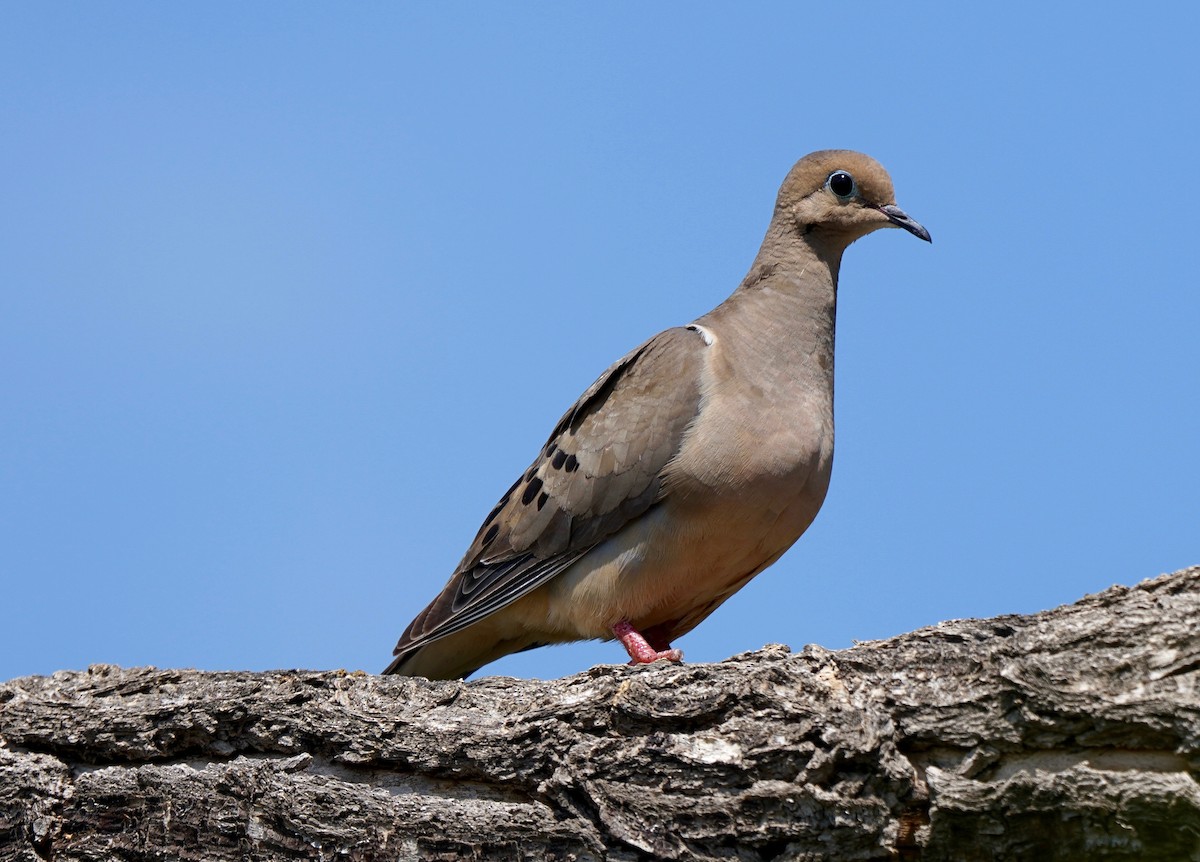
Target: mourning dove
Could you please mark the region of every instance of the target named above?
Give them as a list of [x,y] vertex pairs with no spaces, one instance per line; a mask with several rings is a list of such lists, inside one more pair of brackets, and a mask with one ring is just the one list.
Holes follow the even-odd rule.
[[832,150],[810,153],[791,169],[780,190],[764,242],[745,279],[727,300],[691,324],[659,333],[612,365],[561,418],[533,464],[498,501],[440,595],[404,630],[386,673],[444,679],[463,678],[496,658],[538,646],[585,639],[619,639],[635,664],[683,658],[669,643],[692,629],[742,586],[780,557],[810,525],[827,494],[833,451],[833,369],[836,290],[842,253],[853,241],[881,227],[900,227],[929,242],[930,234],[895,204],[892,181],[878,162],[854,151]]

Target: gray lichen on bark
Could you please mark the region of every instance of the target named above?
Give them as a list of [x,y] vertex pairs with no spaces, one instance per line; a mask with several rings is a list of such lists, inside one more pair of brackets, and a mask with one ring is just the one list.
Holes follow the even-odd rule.
[[28,860],[127,859],[327,859],[794,860],[1200,859],[1200,567],[1029,616],[956,621],[836,652],[771,646],[712,665],[603,666],[559,681],[499,679],[439,683],[341,672],[217,673],[103,666],[0,684],[0,858]]

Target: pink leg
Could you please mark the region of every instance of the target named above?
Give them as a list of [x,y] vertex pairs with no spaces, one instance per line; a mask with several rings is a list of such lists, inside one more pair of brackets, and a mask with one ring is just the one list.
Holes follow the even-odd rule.
[[668,643],[665,650],[657,650],[633,627],[629,621],[624,619],[613,625],[612,631],[625,647],[631,658],[630,665],[648,664],[661,659],[678,662],[682,661],[683,655],[680,650],[670,648]]

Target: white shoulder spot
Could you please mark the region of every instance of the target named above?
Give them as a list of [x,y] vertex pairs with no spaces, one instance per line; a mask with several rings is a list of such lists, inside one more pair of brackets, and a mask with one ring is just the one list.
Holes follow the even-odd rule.
[[715,338],[711,332],[705,327],[696,323],[692,323],[686,326],[686,329],[696,332],[700,335],[702,339],[707,346],[711,346],[714,342]]

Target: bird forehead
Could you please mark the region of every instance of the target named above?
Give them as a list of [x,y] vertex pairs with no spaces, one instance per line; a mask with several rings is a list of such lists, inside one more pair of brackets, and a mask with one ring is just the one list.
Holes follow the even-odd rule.
[[865,154],[850,150],[822,150],[810,154],[797,161],[785,181],[782,192],[789,197],[804,197],[823,188],[830,175],[836,171],[845,171],[853,177],[862,196],[873,203],[882,204],[894,204],[894,191],[890,177],[885,169],[876,160]]

